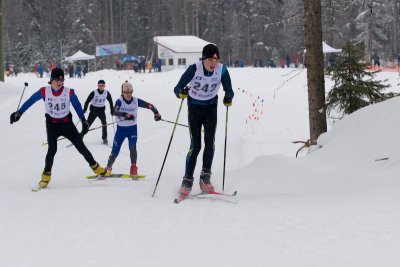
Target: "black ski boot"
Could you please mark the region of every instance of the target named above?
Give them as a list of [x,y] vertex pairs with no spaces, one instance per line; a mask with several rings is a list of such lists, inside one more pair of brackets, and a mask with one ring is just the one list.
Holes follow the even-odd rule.
[[203,168],[200,175],[200,189],[201,189],[203,193],[207,193],[214,192],[214,187],[211,183],[210,180],[211,174],[212,174],[210,169]]
[[193,183],[194,178],[192,177],[188,177],[184,176],[183,179],[181,187],[177,193],[185,197],[188,196],[192,189]]

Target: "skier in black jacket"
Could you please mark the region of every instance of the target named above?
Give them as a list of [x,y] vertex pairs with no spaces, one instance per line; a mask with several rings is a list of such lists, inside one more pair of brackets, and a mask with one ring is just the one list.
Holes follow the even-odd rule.
[[[98,80],[98,88],[90,93],[84,105],[84,112],[86,112],[88,107],[89,103],[91,103],[90,108],[90,112],[88,116],[87,122],[89,122],[89,128],[97,117],[101,120],[102,126],[102,139],[104,144],[108,144],[107,133],[107,124],[105,110],[105,104],[106,100],[109,102],[111,115],[113,115],[113,102],[111,94],[105,89],[105,80]],[[87,129],[83,129],[80,133],[82,137],[89,131]]]

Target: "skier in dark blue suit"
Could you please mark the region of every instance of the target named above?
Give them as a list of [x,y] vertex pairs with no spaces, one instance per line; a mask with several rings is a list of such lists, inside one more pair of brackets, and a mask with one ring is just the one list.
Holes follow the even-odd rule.
[[210,181],[212,164],[214,153],[214,144],[217,120],[218,91],[221,83],[225,92],[223,102],[225,106],[231,106],[234,94],[229,73],[225,65],[219,63],[220,57],[218,48],[213,44],[208,44],[203,48],[202,55],[202,59],[189,67],[181,77],[174,90],[176,96],[182,99],[188,97],[188,119],[191,142],[189,151],[186,158],[186,163],[185,172],[179,194],[186,196],[190,193],[193,183],[193,174],[195,169],[197,158],[201,148],[201,129],[204,125],[204,140],[205,146],[203,156],[203,163],[200,178],[200,187],[203,192],[213,192],[214,188]]

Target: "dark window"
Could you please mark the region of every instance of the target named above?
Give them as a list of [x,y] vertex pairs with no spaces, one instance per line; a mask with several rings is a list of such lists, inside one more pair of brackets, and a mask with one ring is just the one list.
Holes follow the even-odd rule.
[[178,58],[178,65],[186,65],[186,58]]

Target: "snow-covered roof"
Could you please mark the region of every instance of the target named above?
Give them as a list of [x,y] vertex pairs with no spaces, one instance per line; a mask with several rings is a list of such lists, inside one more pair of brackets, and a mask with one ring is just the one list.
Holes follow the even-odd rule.
[[210,43],[202,39],[195,36],[157,36],[153,38],[154,42],[177,53],[201,53],[204,46]]

